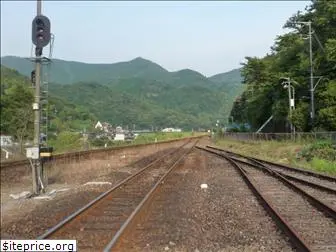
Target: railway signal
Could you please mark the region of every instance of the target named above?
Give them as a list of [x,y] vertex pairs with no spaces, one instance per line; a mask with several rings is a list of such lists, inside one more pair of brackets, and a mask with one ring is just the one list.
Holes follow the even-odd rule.
[[33,193],[38,196],[45,188],[43,180],[44,177],[43,162],[44,161],[51,158],[52,149],[48,148],[43,148],[41,145],[41,135],[40,124],[42,119],[41,116],[41,74],[42,68],[41,63],[47,58],[42,57],[43,53],[43,48],[48,45],[51,39],[50,26],[50,20],[45,16],[41,14],[42,5],[41,0],[37,0],[37,12],[35,17],[32,22],[32,41],[35,46],[35,58],[32,58],[36,65],[35,68],[31,73],[31,80],[33,84],[35,91],[35,96],[33,105],[34,117],[34,143],[32,148],[27,149],[27,157],[31,159],[32,168],[33,188]]
[[49,18],[43,15],[38,15],[33,19],[32,26],[32,41],[34,45],[38,48],[42,48],[46,46],[50,41],[50,36],[51,38],[50,31],[50,23]]

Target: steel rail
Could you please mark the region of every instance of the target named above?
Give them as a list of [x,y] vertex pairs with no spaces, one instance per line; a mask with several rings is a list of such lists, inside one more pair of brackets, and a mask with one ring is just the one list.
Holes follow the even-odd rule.
[[295,172],[306,174],[319,178],[327,180],[332,182],[336,182],[336,178],[335,176],[331,176],[324,174],[307,170],[306,169],[293,167],[286,165],[273,162],[257,158],[244,155],[240,154],[230,151],[220,148],[208,145],[206,147],[217,150],[226,152],[234,155],[243,157],[249,159],[247,158],[252,158],[260,162],[275,166],[288,170],[293,171],[297,171]]
[[[163,141],[159,141],[155,143],[150,143],[138,144],[130,145],[118,146],[107,148],[101,148],[89,150],[73,151],[74,152],[61,153],[52,155],[52,159],[53,161],[58,160],[60,160],[70,158],[76,158],[80,157],[85,158],[89,157],[92,154],[98,154],[107,153],[110,151],[127,149],[160,144],[176,142],[184,140],[189,140],[196,139],[204,137],[205,136],[194,136],[196,137],[192,137],[177,139],[175,139]],[[14,167],[19,166],[30,165],[29,160],[27,159],[21,159],[19,160],[13,160],[9,161],[5,160],[1,160],[0,164],[0,168],[2,169]],[[51,161],[47,160],[46,163],[51,162]]]
[[278,172],[268,167],[262,163],[257,160],[250,158],[244,157],[256,163],[258,165],[254,165],[247,162],[246,163],[251,166],[256,168],[260,168],[267,172],[272,176],[279,179],[282,182],[293,190],[300,194],[304,197],[314,206],[328,217],[332,218],[335,223],[336,221],[336,210],[332,207],[325,203],[321,201],[304,190],[297,186],[288,179],[283,176]]
[[162,160],[168,156],[177,152],[185,146],[191,142],[189,141],[185,143],[177,149],[169,152],[170,153],[165,154],[152,162],[141,169],[137,172],[129,176],[123,180],[118,183],[110,189],[103,193],[87,204],[67,217],[56,225],[50,229],[45,233],[38,237],[37,239],[45,239],[47,238],[76,217],[100,201],[108,195],[130,180],[137,176],[141,174],[150,167],[154,165],[156,163]]
[[[292,180],[309,186],[329,193],[336,194],[336,190],[330,187],[329,187],[322,185],[300,178],[290,175],[286,174],[282,172],[276,171],[278,173],[284,177],[290,180]],[[234,160],[241,163],[248,165],[253,165],[253,164],[240,159],[239,158],[231,157]],[[264,169],[264,167],[257,163],[257,166],[262,169]],[[254,159],[253,161],[252,159],[251,161],[255,163]],[[272,168],[268,168],[270,169],[274,170]]]
[[[281,181],[291,188],[299,193],[303,196],[313,205],[327,216],[332,218],[335,223],[336,221],[336,209],[321,201],[304,190],[297,186],[289,180],[276,171],[268,167],[262,163],[256,160],[254,160],[257,164],[264,168],[269,174],[280,179]],[[253,160],[253,158],[250,159]]]
[[238,172],[241,176],[250,189],[259,200],[259,201],[266,211],[272,218],[276,223],[281,230],[287,235],[290,241],[294,248],[298,249],[300,251],[309,252],[313,250],[307,245],[307,243],[298,233],[281,215],[272,205],[270,200],[264,195],[261,192],[256,185],[252,178],[249,177],[247,173],[242,167],[238,165],[238,163],[228,156],[224,154],[220,153],[201,147],[195,147],[201,150],[215,155],[221,158],[224,158],[229,161],[232,165]]
[[116,246],[117,243],[125,231],[129,226],[131,222],[135,219],[136,215],[143,209],[143,207],[148,200],[153,197],[158,188],[162,183],[164,180],[171,172],[181,161],[183,159],[191,152],[196,143],[190,148],[190,150],[183,154],[178,160],[173,163],[169,169],[157,182],[138,205],[127,219],[120,228],[109,243],[107,245],[104,249],[104,252],[112,251],[111,250],[112,248]]

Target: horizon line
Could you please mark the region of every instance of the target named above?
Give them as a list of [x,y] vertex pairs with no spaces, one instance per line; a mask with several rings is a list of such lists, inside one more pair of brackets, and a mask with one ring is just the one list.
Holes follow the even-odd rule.
[[[218,73],[208,76],[198,71],[194,70],[190,68],[185,68],[178,70],[174,71],[170,71],[158,63],[149,59],[144,58],[144,57],[139,56],[132,59],[124,61],[113,62],[109,63],[92,63],[74,60],[67,60],[59,58],[53,58],[50,60],[58,60],[62,61],[78,63],[90,65],[110,65],[114,64],[130,62],[135,60],[139,58],[149,61],[159,66],[165,70],[170,73],[173,73],[185,70],[190,70],[198,73],[207,78],[210,78],[220,74],[223,74],[228,73],[235,70],[241,69],[241,67],[235,68],[232,69],[227,71]],[[24,59],[28,57],[26,57],[14,55],[1,55],[1,58],[6,57],[13,57],[22,58]]]

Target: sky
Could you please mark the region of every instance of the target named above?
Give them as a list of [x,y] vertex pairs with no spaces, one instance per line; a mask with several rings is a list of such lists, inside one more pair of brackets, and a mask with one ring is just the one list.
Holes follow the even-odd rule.
[[[246,56],[254,56],[261,57],[268,53],[277,35],[282,34],[289,31],[282,28],[288,18],[299,10],[303,11],[310,1],[205,1],[176,1],[168,2],[150,1],[146,2],[134,1],[42,1],[42,13],[50,18],[51,24],[51,31],[55,36],[53,58],[91,63],[112,63],[131,60],[137,57],[142,57],[157,63],[169,71],[175,71],[187,68],[192,69],[208,76],[238,68]],[[30,57],[32,45],[31,38],[31,23],[36,14],[36,1],[1,1],[1,56],[13,55],[24,57]]]

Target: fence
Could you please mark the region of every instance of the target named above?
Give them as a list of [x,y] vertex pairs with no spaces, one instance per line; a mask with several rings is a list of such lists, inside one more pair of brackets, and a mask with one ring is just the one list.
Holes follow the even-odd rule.
[[247,133],[243,132],[239,133],[235,132],[226,132],[224,133],[219,137],[224,138],[237,140],[244,141],[269,141],[273,140],[278,141],[308,141],[325,140],[329,140],[333,142],[334,143],[336,143],[336,131],[331,131],[333,132],[307,132],[285,133]]

